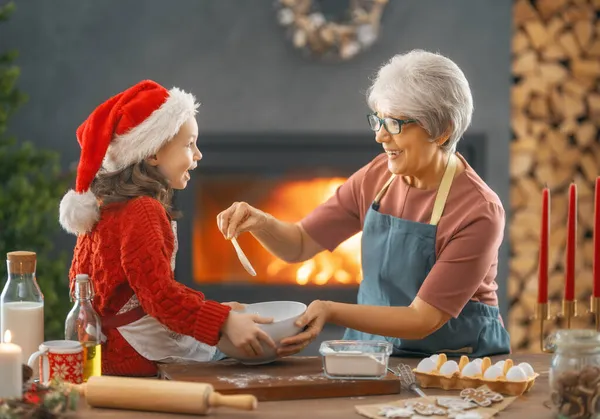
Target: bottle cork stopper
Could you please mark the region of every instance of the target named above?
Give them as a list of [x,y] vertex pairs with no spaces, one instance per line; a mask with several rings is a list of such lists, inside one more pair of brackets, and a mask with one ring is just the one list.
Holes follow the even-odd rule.
[[29,251],[15,251],[7,253],[8,267],[10,274],[31,274],[35,273],[36,265],[36,253]]

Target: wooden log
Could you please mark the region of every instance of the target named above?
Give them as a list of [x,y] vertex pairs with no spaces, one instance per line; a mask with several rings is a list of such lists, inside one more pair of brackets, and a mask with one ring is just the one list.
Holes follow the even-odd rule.
[[576,270],[575,283],[575,297],[579,300],[580,308],[580,313],[584,314],[583,313],[589,301],[590,292],[592,287],[593,281],[593,274],[591,268]]
[[513,3],[513,12],[514,22],[515,26],[519,26],[523,24],[529,20],[535,20],[539,19],[539,15],[536,9],[532,5],[529,0],[518,0]]
[[514,299],[520,297],[520,295],[523,289],[523,285],[521,280],[518,277],[512,276],[508,278],[507,287],[507,292],[509,299]]
[[590,145],[594,141],[596,140],[596,125],[589,121],[584,121],[578,128],[575,134],[576,141],[580,148],[584,148]]
[[591,21],[595,20],[596,13],[594,9],[591,5],[587,4],[580,5],[573,5],[567,8],[563,12],[562,16],[566,23],[574,25],[580,21]]
[[[529,329],[528,325],[522,325],[518,323],[507,323],[508,331],[510,335],[511,351],[514,353],[518,353],[527,350],[527,341],[529,333]],[[511,310],[520,310],[520,306],[512,306]]]
[[585,115],[586,111],[585,104],[582,98],[575,97],[568,94],[564,94],[563,97],[564,103],[563,112],[565,119],[576,119],[580,117]]
[[565,277],[564,272],[560,271],[555,271],[550,277],[548,283],[548,291],[550,296],[562,295],[564,293],[565,281]]
[[535,74],[538,70],[538,60],[536,51],[532,50],[526,50],[514,58],[512,65],[512,73],[519,76],[523,76],[531,74]]
[[[600,39],[596,38],[593,42],[592,40],[591,46],[589,48],[586,52],[587,57],[590,58],[600,58]],[[596,33],[600,34],[600,31]]]
[[577,207],[578,217],[578,231],[585,232],[585,229],[589,230],[593,230],[594,216],[594,202],[591,196],[584,197],[578,196],[578,203]]
[[562,65],[558,63],[540,63],[539,66],[541,77],[547,84],[552,85],[561,82],[567,78],[569,74],[567,69]]
[[549,43],[541,52],[542,57],[544,60],[551,61],[565,60],[568,56],[563,48],[559,44]]
[[531,116],[545,120],[549,118],[550,114],[550,110],[548,102],[546,97],[538,95],[534,95],[531,99],[528,106],[529,113]]
[[[599,174],[598,168],[599,166],[599,162],[595,160],[594,156],[590,153],[583,153],[581,160],[581,169],[585,176],[588,182],[593,183]],[[590,216],[593,218],[593,215]]]
[[517,30],[512,39],[511,48],[513,54],[519,54],[531,47],[530,46],[530,42],[528,37],[526,33],[521,30]]
[[578,59],[581,55],[581,49],[573,33],[569,31],[565,31],[558,36],[558,42],[564,50],[568,56],[572,59]]
[[562,33],[565,27],[565,23],[561,16],[558,15],[549,20],[546,29],[549,40],[548,46],[555,44],[557,44],[558,37],[560,33]]
[[536,260],[529,257],[524,257],[516,256],[511,259],[511,269],[516,275],[520,277],[524,277],[536,271],[538,262]]
[[545,134],[549,129],[549,125],[547,121],[542,121],[536,120],[538,121],[531,121],[531,132],[534,138],[539,138]]
[[586,78],[590,78],[595,79],[600,73],[600,61],[594,60],[575,59],[571,64],[571,70],[574,75],[579,77]]
[[591,20],[580,20],[575,23],[573,29],[576,38],[581,48],[581,49],[585,51],[589,44],[592,39],[594,32],[594,28]]
[[[566,221],[568,209],[568,198],[565,193],[567,191],[563,191],[559,192],[554,190],[553,189],[551,197],[551,216],[550,225],[553,230],[559,228],[563,230],[566,229]],[[557,231],[554,240],[554,244],[558,243],[566,233],[565,231]],[[568,180],[570,182],[572,178]]]
[[566,218],[564,218],[558,221],[562,221],[556,225],[551,232],[550,236],[549,255],[549,271],[555,270],[557,266],[561,265],[564,259],[564,251],[566,244]]
[[578,187],[578,197],[589,197],[591,198],[594,194],[593,185],[594,182],[589,182],[581,173],[577,173],[574,178],[574,181]]
[[532,45],[535,50],[540,50],[547,44],[548,40],[548,35],[545,27],[540,20],[534,19],[536,20],[530,20],[523,23],[524,30],[528,35]]
[[560,123],[559,128],[560,132],[567,135],[574,135],[579,125],[576,118],[572,116],[568,116]]
[[[545,20],[549,19],[551,17],[555,14],[559,15],[563,10],[567,4],[567,1],[563,0],[537,0],[535,9],[536,8],[540,16]],[[521,10],[518,11],[521,12]]]
[[536,159],[540,164],[543,163],[551,163],[553,159],[554,155],[550,149],[547,145],[545,141],[540,141],[540,147],[537,152],[536,155]]
[[531,91],[523,82],[513,86],[511,90],[511,97],[510,97],[512,109],[519,111],[527,107],[531,95]]
[[569,78],[562,83],[562,88],[564,92],[574,97],[581,98],[589,92],[588,87],[581,83],[577,79]]
[[546,133],[545,139],[546,144],[553,153],[556,160],[561,159],[565,152],[569,151],[569,144],[567,139],[564,134],[557,130],[551,130]]
[[560,90],[555,86],[550,92],[549,101],[549,105],[553,116],[553,120],[560,121],[564,116],[564,100],[563,95]]
[[[600,94],[598,93],[592,93],[587,96],[587,100],[589,111],[589,115],[588,115],[590,119],[598,121],[598,118],[600,118]],[[599,63],[600,65],[600,60]]]
[[515,186],[519,188],[523,191],[524,195],[528,197],[529,200],[537,201],[541,203],[542,194],[540,185],[532,178],[528,177],[523,177],[517,179]]
[[513,141],[511,141],[510,145],[511,153],[518,154],[523,153],[527,153],[531,154],[536,152],[538,147],[538,141],[533,137],[520,137]]
[[[534,160],[532,153],[525,152],[521,152],[517,153],[511,151],[510,172],[511,177],[519,177],[524,176],[528,174],[532,168]],[[512,142],[511,147],[512,149]]]
[[593,267],[594,249],[593,240],[589,239],[591,240],[588,240],[584,241],[581,247],[584,260],[584,266]]
[[511,113],[511,126],[516,135],[517,139],[521,139],[529,136],[530,130],[530,123],[528,119],[524,114],[513,109]]
[[510,187],[510,205],[512,211],[518,210],[524,207],[527,203],[528,199],[522,192],[520,188],[516,187]]

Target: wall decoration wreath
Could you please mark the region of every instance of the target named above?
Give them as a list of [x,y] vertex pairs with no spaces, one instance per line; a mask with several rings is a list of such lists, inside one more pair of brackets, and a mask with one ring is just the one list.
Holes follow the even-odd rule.
[[388,0],[350,0],[350,6],[343,21],[329,20],[319,6],[318,1],[310,0],[277,0],[276,5],[278,9],[277,14],[278,22],[286,28],[294,46],[310,56],[325,60],[348,60],[372,46],[379,36],[380,24],[383,12]]

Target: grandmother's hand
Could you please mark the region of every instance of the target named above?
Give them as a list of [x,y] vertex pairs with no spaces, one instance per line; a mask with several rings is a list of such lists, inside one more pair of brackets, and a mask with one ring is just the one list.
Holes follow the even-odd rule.
[[297,335],[283,339],[280,343],[280,347],[277,354],[282,357],[295,354],[305,349],[319,334],[322,330],[330,315],[330,310],[327,302],[316,300],[311,303],[305,312],[296,322],[295,325],[306,329]]
[[227,240],[237,236],[241,233],[248,231],[257,231],[263,228],[267,221],[268,215],[244,202],[234,202],[230,207],[218,214],[217,219],[218,228]]

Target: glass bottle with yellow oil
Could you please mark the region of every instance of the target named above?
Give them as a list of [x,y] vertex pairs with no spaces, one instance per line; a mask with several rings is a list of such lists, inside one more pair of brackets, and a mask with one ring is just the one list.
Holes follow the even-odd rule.
[[84,361],[83,380],[86,381],[91,376],[97,376],[101,375],[101,345],[102,337],[100,317],[93,308],[92,303],[94,293],[92,282],[87,274],[77,274],[75,280],[73,294],[74,304],[66,319],[65,326],[65,339],[78,341],[82,344],[84,351]]

